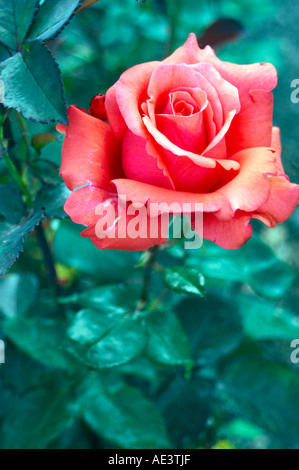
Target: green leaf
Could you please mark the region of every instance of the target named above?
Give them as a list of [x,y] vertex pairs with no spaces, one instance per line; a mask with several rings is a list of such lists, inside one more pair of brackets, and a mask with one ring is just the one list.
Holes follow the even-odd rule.
[[243,247],[237,250],[225,250],[212,243],[205,242],[205,254],[199,250],[189,250],[187,254],[188,256],[187,265],[198,268],[207,278],[224,280],[247,283],[259,294],[265,297],[273,299],[279,299],[288,291],[291,286],[295,276],[294,270],[284,262],[279,260],[271,249],[256,236],[253,236]]
[[298,446],[299,442],[298,428],[299,426],[299,407],[298,400],[299,378],[298,373],[287,366],[268,362],[261,360],[242,359],[237,359],[227,365],[222,374],[218,386],[218,396],[221,400],[222,406],[231,412],[247,420],[264,429],[269,433],[285,442],[288,446],[291,444]]
[[159,406],[166,421],[171,439],[175,444],[175,448],[181,449],[184,448],[197,448],[200,436],[205,430],[208,418],[210,417],[211,409],[213,402],[213,383],[210,382],[200,377],[194,376],[187,380],[181,377],[177,377],[165,388],[164,386],[162,394],[159,397]]
[[116,309],[107,304],[107,311],[97,311],[89,309],[85,309],[77,313],[73,319],[72,323],[68,330],[68,337],[73,341],[82,345],[93,343],[97,343],[109,330],[115,326],[122,317],[126,314],[126,310],[120,308]]
[[80,233],[84,227],[79,227],[73,223],[65,221],[61,223],[54,237],[54,254],[56,259],[67,266],[78,269],[81,273],[86,274],[94,278],[103,283],[115,282],[122,281],[128,277],[131,273],[140,256],[139,252],[126,251],[104,250],[99,250],[87,239],[80,236]]
[[54,438],[71,425],[74,415],[74,408],[71,401],[71,394],[74,384],[67,380],[64,374],[60,374],[56,371],[54,375],[40,367],[28,358],[16,352],[12,353],[12,348],[8,347],[6,353],[7,364],[1,366],[1,378],[0,397],[1,405],[0,417],[1,421],[0,434],[0,448],[5,449],[44,449]]
[[86,425],[82,420],[76,420],[72,425],[61,434],[55,440],[51,442],[47,449],[52,450],[61,450],[72,449],[70,450],[86,449],[91,450],[95,448],[94,436],[91,433],[89,429]]
[[98,380],[94,379],[85,384],[85,391],[81,391],[82,416],[85,421],[93,431],[113,444],[122,448],[133,449],[139,448],[144,449],[154,448],[152,449],[167,448],[170,446],[166,430],[160,415],[152,403],[141,395],[138,389],[124,385],[120,385],[110,390],[105,389]]
[[43,123],[48,123],[51,121],[58,121],[67,124],[67,118],[66,107],[59,67],[51,53],[47,47],[39,41],[34,41],[23,46],[23,53],[18,53],[0,64],[0,77],[3,81],[5,90],[4,99],[4,105],[13,108],[22,113],[25,118],[34,120]]
[[33,275],[26,273],[13,273],[0,280],[0,310],[7,318],[25,315],[28,311],[36,298],[38,290],[38,279]]
[[207,297],[207,300],[193,299],[186,299],[178,305],[177,310],[182,324],[191,344],[191,354],[196,364],[202,366],[215,363],[223,359],[223,357],[233,352],[238,346],[243,336],[241,322],[238,314],[236,302],[230,297],[219,296],[215,291]]
[[31,173],[43,183],[49,185],[53,185],[57,184],[61,182],[61,178],[59,176],[59,167],[54,163],[50,161],[39,158],[30,162],[30,169]]
[[25,235],[31,232],[40,221],[43,217],[41,213],[37,213],[23,221],[21,224],[15,225],[3,223],[0,223],[0,275],[4,275],[7,271],[12,265],[18,257],[23,248],[23,244]]
[[17,0],[0,0],[0,42],[1,42],[13,50],[19,49],[21,44],[32,21],[36,9],[39,3],[39,0]]
[[6,220],[10,223],[18,223],[23,216],[27,212],[21,196],[17,191],[8,186],[0,185],[0,214],[4,216]]
[[136,307],[135,290],[133,286],[108,286],[92,289],[80,294],[76,294],[68,298],[62,299],[62,303],[79,303],[85,308],[77,313],[71,320],[68,330],[68,336],[72,343],[67,349],[82,362],[90,367],[100,369],[125,364],[140,354],[146,344],[146,328],[142,317],[132,313]]
[[179,293],[183,293],[196,296],[203,297],[205,296],[205,281],[204,277],[196,268],[176,267],[172,268],[166,268],[164,274],[164,282],[167,287]]
[[35,202],[35,211],[41,211],[46,217],[51,218],[63,218],[67,217],[63,207],[67,198],[71,193],[65,185],[64,183],[53,185],[44,185],[37,195]]
[[65,322],[58,319],[46,318],[40,318],[36,317],[32,318],[17,317],[5,321],[3,325],[3,329],[8,338],[20,349],[33,359],[47,366],[59,369],[72,370],[76,367],[73,357],[69,355],[65,349],[65,342],[66,326]]
[[[96,315],[91,317],[91,313],[85,311],[83,315],[85,328],[85,336],[83,341],[89,340],[93,336],[93,341],[83,345],[77,344],[69,345],[68,351],[84,364],[95,369],[102,369],[114,367],[127,363],[139,355],[145,347],[146,341],[146,330],[141,317],[131,314],[123,315],[116,323],[113,317],[109,328],[107,318],[98,321],[98,327],[94,325],[87,326],[87,320],[97,320]],[[82,341],[82,336],[71,330],[72,336]],[[82,313],[80,318],[79,316],[78,322],[82,321]],[[97,332],[100,334],[96,337]]]
[[239,310],[242,318],[244,332],[253,339],[258,340],[279,339],[289,341],[299,336],[299,316],[296,316],[289,311],[274,304],[253,296],[243,295],[238,297]]
[[[0,62],[4,61],[5,60],[10,57],[10,55],[7,48],[3,46],[0,43]],[[0,89],[0,103],[2,103],[2,99],[3,91],[4,90]]]
[[139,291],[140,289],[140,284],[135,282],[124,285],[116,285],[102,286],[87,290],[83,292],[74,294],[68,297],[59,299],[61,303],[78,303],[84,308],[96,310],[102,313],[125,312],[135,311],[140,297]]
[[146,320],[148,332],[148,342],[146,352],[150,359],[156,362],[169,365],[192,364],[190,353],[190,347],[188,339],[176,315],[172,314],[171,312],[159,310],[151,311],[146,317]]
[[38,39],[43,41],[47,41],[56,37],[68,23],[81,2],[81,0],[59,0],[45,0],[45,1],[40,8],[32,24],[29,32],[27,36],[30,39]]

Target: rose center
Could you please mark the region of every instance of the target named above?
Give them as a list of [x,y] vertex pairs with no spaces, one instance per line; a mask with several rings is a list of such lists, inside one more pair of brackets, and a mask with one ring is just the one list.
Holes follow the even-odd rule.
[[173,106],[173,110],[175,115],[188,116],[190,116],[195,113],[194,112],[195,109],[193,105],[184,101],[177,101]]

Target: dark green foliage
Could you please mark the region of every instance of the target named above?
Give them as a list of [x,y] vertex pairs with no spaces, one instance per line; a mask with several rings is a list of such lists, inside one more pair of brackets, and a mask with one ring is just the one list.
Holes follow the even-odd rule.
[[87,424],[98,434],[119,447],[140,448],[166,448],[170,445],[168,439],[166,430],[160,415],[152,403],[143,397],[141,393],[136,389],[120,383],[115,385],[110,388],[107,384],[101,384],[95,377],[86,383],[81,393],[82,412],[82,417]]
[[169,365],[179,365],[181,364],[192,365],[189,342],[187,337],[176,315],[166,310],[161,309],[150,312],[147,316],[148,344],[146,352],[149,358],[158,363]]
[[17,0],[0,0],[0,40],[4,45],[13,50],[20,49],[21,44],[25,37],[34,16],[35,11],[39,4],[39,0]]
[[6,1],[1,0],[0,7],[0,41],[5,48],[0,54],[0,78],[4,83],[4,105],[8,108],[14,108],[27,119],[31,119],[37,122],[47,123],[51,121],[67,122],[66,106],[59,67],[50,51],[45,46],[44,42],[57,36],[70,20],[75,11],[81,4],[81,0],[67,0],[63,2],[55,0],[47,0],[40,5],[39,0],[11,0]]
[[58,35],[68,22],[73,14],[81,3],[81,0],[65,0],[62,2],[59,0],[46,0],[41,6],[32,24],[27,37],[29,39],[38,39],[44,41],[52,39]]
[[[98,93],[105,93],[124,70],[137,63],[163,59],[184,41],[192,30],[202,39],[208,27],[223,18],[232,18],[249,33],[231,44],[219,43],[218,57],[234,62],[272,61],[278,68],[281,84],[276,97],[277,121],[283,129],[284,164],[296,173],[297,143],[293,132],[298,110],[289,99],[290,70],[296,76],[295,44],[298,38],[298,9],[289,0],[195,1],[161,0],[138,2],[131,0],[101,0],[74,17],[81,2],[77,0],[0,0],[0,78],[4,83],[4,102],[0,105],[0,338],[5,344],[5,364],[0,364],[0,449],[155,448],[185,449],[194,448],[299,448],[298,403],[298,352],[292,340],[299,338],[298,301],[298,210],[288,222],[272,230],[255,223],[253,238],[240,250],[225,250],[207,241],[201,250],[184,250],[182,241],[163,251],[131,252],[99,250],[87,239],[80,236],[82,229],[68,219],[63,207],[70,192],[59,177],[62,137],[56,132],[54,122],[67,122],[65,94],[69,103],[87,108],[91,98]],[[289,14],[275,21],[279,3]],[[42,222],[37,235],[35,228]]]
[[14,189],[8,186],[4,185],[0,185],[0,214],[10,223],[18,223],[26,212],[25,206],[23,202],[20,194]]
[[194,253],[190,250],[187,263],[190,266],[198,267],[206,277],[219,279],[227,281],[243,282],[248,284],[259,294],[266,297],[274,299],[281,298],[288,290],[294,281],[295,273],[287,264],[281,261],[273,255],[273,251],[258,237],[254,235],[243,247],[238,250],[225,250],[209,242],[205,242],[206,250],[206,254],[198,250]]
[[5,273],[12,265],[18,257],[23,248],[24,237],[33,230],[43,217],[41,213],[37,213],[32,216],[26,219],[21,223],[17,225],[14,225],[2,222],[0,225],[0,275],[6,274]]
[[220,378],[218,386],[218,394],[225,403],[225,407],[234,413],[247,419],[282,441],[286,445],[293,445],[298,446],[299,439],[298,432],[298,404],[297,393],[299,385],[299,380],[298,373],[286,366],[257,360],[238,358],[226,366]]
[[0,77],[3,81],[5,90],[4,99],[5,106],[15,108],[22,113],[25,118],[45,123],[52,121],[58,121],[66,123],[67,118],[60,74],[58,66],[47,47],[39,41],[35,41],[24,45],[23,52],[17,54],[0,64]]

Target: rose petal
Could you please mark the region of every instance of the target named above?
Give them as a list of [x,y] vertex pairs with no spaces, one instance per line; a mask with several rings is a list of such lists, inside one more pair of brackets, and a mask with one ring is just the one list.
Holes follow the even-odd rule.
[[[204,168],[215,168],[218,161],[218,163],[224,168],[228,170],[232,169],[239,170],[239,165],[236,161],[223,159],[214,159],[205,157],[182,149],[174,144],[164,135],[154,127],[150,120],[147,116],[143,116],[143,121],[147,129],[154,139],[154,141],[166,150],[168,150],[173,154],[179,156],[183,156],[187,157],[197,165]],[[151,155],[153,150],[152,148],[151,148],[146,150],[148,150]],[[151,142],[149,139],[148,146],[150,146]],[[172,162],[167,161],[168,165]]]
[[[250,138],[251,146],[269,146],[271,139],[269,129],[272,122],[271,107],[271,94],[262,92],[269,92],[275,88],[277,84],[277,73],[275,68],[272,64],[266,63],[258,63],[247,65],[242,65],[224,62],[217,58],[212,48],[208,46],[202,50],[198,46],[197,40],[195,35],[191,33],[185,44],[174,52],[164,63],[171,64],[178,64],[183,62],[187,64],[196,64],[202,62],[207,62],[212,64],[218,71],[223,79],[235,86],[239,92],[239,97],[241,105],[241,110],[234,121],[235,129],[232,133],[229,140],[232,144],[231,154],[232,152],[246,148],[246,143]],[[234,139],[241,128],[243,123],[248,121],[252,122],[252,126],[246,127],[246,136],[244,133],[244,141],[242,146],[242,139],[237,142]],[[258,118],[259,114],[264,116],[259,120],[263,123],[264,129],[259,130],[258,125],[254,126],[254,117]]]
[[[109,121],[115,133],[119,136],[123,135],[124,131],[123,119],[130,130],[137,135],[142,137],[146,137],[146,132],[141,118],[140,111],[141,103],[147,99],[147,89],[150,78],[154,70],[159,64],[159,62],[147,62],[149,63],[140,64],[133,67],[124,72],[114,86],[107,91],[106,106]],[[117,105],[119,109],[117,112]]]
[[74,106],[70,106],[68,110],[69,121],[69,125],[66,129],[66,135],[62,149],[62,160],[60,173],[69,189],[72,189],[89,183],[100,188],[106,188],[109,184],[111,179],[122,174],[120,152],[119,145],[114,136],[108,124],[94,117],[89,115],[83,110]]
[[[165,115],[166,114],[174,115],[189,116],[198,112],[204,109],[207,105],[207,96],[205,92],[198,88],[198,100],[196,101],[192,95],[192,92],[179,90],[174,92],[170,93],[168,102],[172,111],[168,112],[164,109],[161,114]],[[182,113],[178,108],[180,104],[183,104],[191,109],[191,112],[182,114]]]
[[207,138],[204,120],[204,115],[201,111],[189,116],[184,116],[161,114],[156,115],[156,123],[157,129],[173,143],[178,146],[187,151],[200,154],[207,146]]
[[71,218],[75,223],[84,225],[88,226],[96,222],[97,217],[95,213],[97,206],[105,201],[110,197],[108,192],[104,190],[89,185],[76,189],[78,190],[73,191],[67,199],[64,208],[65,211]]
[[277,164],[278,173],[276,174],[279,176],[283,176],[287,179],[289,179],[284,170],[281,159],[281,154],[282,150],[281,143],[280,130],[277,126],[272,128],[272,133],[271,148],[275,150],[276,153],[275,153]]
[[228,132],[235,116],[237,111],[231,110],[227,115],[223,126],[219,133],[215,137],[202,153],[203,156],[220,160],[227,157],[227,146],[226,141],[224,138]]
[[197,194],[160,188],[150,185],[130,180],[118,179],[111,181],[116,186],[118,195],[126,195],[127,199],[131,201],[146,204],[147,202],[164,203],[170,204],[176,202],[181,205],[187,202],[194,204],[196,202],[205,204],[203,208],[204,212],[214,212],[219,220],[230,220],[238,209],[248,212],[253,212],[259,209],[268,200],[270,193],[270,183],[267,174],[276,174],[276,164],[274,152],[266,148],[256,148],[242,151],[234,156],[240,165],[240,172],[230,182],[222,186],[215,191],[205,194]]
[[243,106],[242,100],[250,100],[249,91],[257,89],[271,91],[277,86],[277,73],[275,68],[272,64],[266,63],[257,63],[246,65],[242,65],[221,61],[215,54],[213,50],[210,46],[206,46],[204,49],[200,49],[195,34],[191,33],[184,45],[177,49],[173,54],[162,62],[166,64],[178,64],[182,63],[191,64],[196,64],[202,62],[207,62],[213,64],[223,78],[233,85],[238,89],[241,106]]
[[[227,184],[219,188],[217,191],[227,198],[233,211],[242,210],[248,212],[253,212],[262,206],[267,200],[270,194],[270,184],[268,175],[275,175],[277,171],[275,153],[270,149],[263,147],[243,150],[232,156],[240,165],[240,170],[237,176]],[[227,217],[220,210],[217,216],[218,218]]]
[[273,95],[271,92],[262,90],[253,90],[249,92],[250,100],[243,101],[241,111],[234,119],[227,134],[226,138],[229,155],[231,155],[240,150],[252,147],[268,147],[271,145],[272,131],[273,107]]
[[[208,143],[212,141],[216,135],[216,126],[213,120],[214,114],[211,105],[207,99],[207,94],[200,88],[187,88],[185,87],[179,91],[174,92],[170,94],[170,98],[161,114],[156,114],[155,119],[158,129],[167,135],[172,142],[182,147],[195,153],[198,153],[207,147]],[[182,116],[174,116],[178,119],[181,118],[174,127],[171,123],[175,120],[171,119],[167,120],[170,115],[173,118],[173,103],[172,103],[174,95],[178,97],[188,96],[189,102],[193,104],[194,108],[199,107],[198,111],[193,113],[195,115],[200,112],[202,113],[203,124],[202,128],[194,126],[190,115],[187,120]],[[157,119],[164,119],[163,131],[157,123]],[[197,145],[195,146],[190,145],[190,140],[194,140],[197,134]],[[201,118],[194,116],[193,121],[196,121]],[[187,131],[190,125],[194,128]],[[188,136],[188,132],[190,132],[191,136]],[[167,116],[164,118],[159,116]],[[150,115],[147,112],[145,114]]]
[[299,185],[289,183],[289,181],[282,177],[272,177],[269,179],[270,187],[270,195],[268,199],[257,211],[254,217],[261,220],[270,227],[274,227],[277,223],[281,223],[288,219],[297,205],[299,198]]
[[[137,237],[133,239],[129,237],[128,228],[125,228],[125,238],[118,237],[118,228],[119,218],[124,216],[123,212],[119,215],[119,210],[126,209],[126,206],[122,204],[118,205],[118,199],[116,194],[112,194],[106,191],[90,186],[85,186],[74,191],[68,198],[64,208],[66,212],[75,223],[89,226],[80,235],[90,238],[93,243],[100,249],[138,250],[144,250],[156,245],[167,242],[167,238],[163,237],[162,224],[162,216],[157,220],[158,236],[154,237],[150,230],[150,220],[148,216],[146,221],[148,233],[146,238]],[[102,236],[98,236],[97,224],[101,218],[98,209],[102,206],[104,215],[109,205],[113,208],[117,221],[116,225],[112,220],[112,232],[115,228],[115,237]],[[127,225],[134,219],[134,215],[127,215],[126,219]]]
[[134,134],[129,130],[128,130],[125,135],[122,146],[122,163],[124,172],[127,178],[146,183],[153,184],[157,186],[171,189],[173,186],[170,180],[167,176],[167,172],[163,173],[163,169],[159,169],[157,159],[147,153],[146,148],[146,140]]
[[89,114],[100,119],[105,121],[108,119],[105,107],[105,95],[101,94],[98,94],[92,99],[89,111]]
[[226,115],[234,109],[239,114],[240,108],[239,93],[237,88],[233,85],[223,78],[213,65],[209,63],[200,63],[193,66],[195,70],[199,72],[203,76],[204,76],[215,89],[218,95],[222,106],[223,114],[223,123],[224,123]]
[[154,69],[149,81],[147,93],[150,98],[147,102],[149,112],[149,116],[155,126],[154,115],[161,112],[158,108],[159,102],[164,96],[164,100],[174,90],[188,91],[193,88],[200,89],[205,92],[213,110],[215,123],[217,130],[221,129],[223,122],[223,113],[221,103],[217,92],[210,82],[194,68],[183,63],[176,65],[166,65],[164,64]]
[[[220,193],[216,192],[209,194],[198,194],[171,190],[167,189],[159,188],[155,186],[126,179],[117,179],[112,181],[116,188],[119,197],[122,198],[125,196],[127,200],[136,203],[147,205],[150,212],[150,206],[158,204],[166,204],[170,206],[174,204],[176,208],[176,214],[182,214],[184,209],[184,204],[189,203],[194,210],[196,202],[204,204],[204,212],[218,212],[222,207],[223,213],[226,207],[228,217],[232,217],[233,213],[226,198]],[[155,206],[152,206],[152,211],[155,211]]]
[[203,221],[203,238],[211,241],[215,243],[219,246],[226,249],[237,249],[244,245],[251,236],[252,234],[252,227],[249,222],[252,216],[239,210],[232,219],[228,221],[220,221],[214,214],[204,214]]
[[195,64],[201,62],[209,62],[209,59],[214,58],[215,54],[213,50],[210,46],[206,46],[203,50],[199,48],[196,36],[194,33],[190,33],[190,34],[183,46],[179,47],[176,51],[163,61],[163,63],[168,64],[178,64],[182,63],[191,64]]
[[127,127],[123,117],[121,113],[116,99],[115,90],[114,86],[110,87],[106,94],[105,107],[109,123],[114,133],[119,140],[123,140],[122,139],[127,129]]
[[[153,233],[150,225],[154,223],[146,213],[133,208],[133,215],[128,213],[128,209],[125,205],[119,207],[108,199],[103,205],[104,212],[112,206],[115,211],[115,219],[107,231],[99,232],[103,225],[97,225],[101,220],[101,216],[97,216],[97,223],[89,227],[81,233],[82,236],[90,238],[93,243],[100,249],[128,250],[133,251],[139,251],[146,250],[153,246],[166,243],[168,237],[163,234],[167,234],[167,220],[164,216],[160,216],[155,219],[155,226],[157,230]],[[136,231],[136,225],[138,230],[140,222],[144,226],[144,230],[141,234]],[[123,236],[119,236],[119,229],[122,233],[124,230]],[[129,226],[133,223],[133,228]]]

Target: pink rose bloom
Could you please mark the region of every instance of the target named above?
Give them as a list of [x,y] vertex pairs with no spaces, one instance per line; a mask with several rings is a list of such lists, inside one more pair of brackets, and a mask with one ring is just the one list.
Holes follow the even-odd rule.
[[[209,46],[199,49],[195,34],[190,34],[186,43],[165,60],[136,65],[122,74],[120,78],[108,91],[105,98],[101,95],[94,98],[89,113],[74,106],[69,107],[69,127],[59,125],[57,129],[66,134],[62,152],[61,174],[67,186],[73,191],[66,202],[65,209],[74,222],[88,227],[81,235],[90,238],[98,248],[141,250],[166,241],[165,236],[129,238],[118,237],[118,225],[124,214],[118,213],[114,225],[108,229],[114,232],[115,237],[99,236],[95,229],[99,218],[99,207],[111,205],[116,209],[119,195],[129,202],[146,206],[149,225],[151,216],[150,208],[153,203],[203,204],[203,237],[227,249],[240,248],[252,235],[251,218],[259,219],[271,228],[287,219],[298,203],[299,186],[289,182],[281,162],[280,130],[273,126],[273,96],[271,92],[277,83],[276,69],[270,64],[237,65],[219,60]],[[127,219],[127,225],[133,219],[131,214]]]

